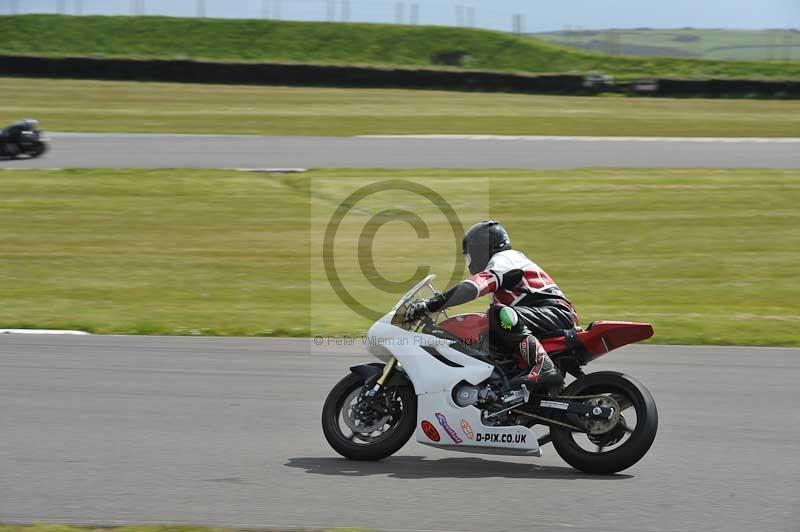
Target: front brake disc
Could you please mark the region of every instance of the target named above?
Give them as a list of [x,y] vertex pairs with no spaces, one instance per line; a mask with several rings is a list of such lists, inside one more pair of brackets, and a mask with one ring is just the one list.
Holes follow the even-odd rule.
[[343,413],[344,422],[353,433],[363,435],[367,435],[383,428],[390,417],[389,415],[384,415],[380,417],[374,410],[364,403],[361,396],[362,388],[357,388],[346,398],[342,409]]

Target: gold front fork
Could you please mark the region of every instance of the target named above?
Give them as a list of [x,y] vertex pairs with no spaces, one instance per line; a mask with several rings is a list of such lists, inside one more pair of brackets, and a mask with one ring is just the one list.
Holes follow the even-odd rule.
[[397,362],[393,356],[387,363],[384,368],[381,377],[377,380],[376,385],[382,386],[391,373],[395,367]]
[[367,396],[374,396],[380,389],[388,378],[395,367],[396,367],[397,361],[393,356],[386,364],[383,369],[382,375],[378,379],[373,387],[367,392]]

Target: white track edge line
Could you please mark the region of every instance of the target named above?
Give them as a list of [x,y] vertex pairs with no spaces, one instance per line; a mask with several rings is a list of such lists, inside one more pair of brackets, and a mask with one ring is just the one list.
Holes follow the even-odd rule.
[[547,136],[525,135],[492,135],[440,134],[421,134],[417,135],[359,135],[354,138],[372,139],[421,140],[479,140],[543,141],[592,142],[673,142],[706,143],[800,143],[800,137],[671,137],[655,136],[651,137],[637,136]]

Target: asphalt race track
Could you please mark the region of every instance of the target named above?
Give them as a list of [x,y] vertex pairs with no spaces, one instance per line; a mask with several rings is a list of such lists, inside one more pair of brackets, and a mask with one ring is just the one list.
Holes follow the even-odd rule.
[[[611,477],[586,476],[568,467],[548,444],[541,459],[445,452],[411,442],[396,456],[376,464],[339,459],[323,439],[319,417],[326,393],[352,364],[370,360],[361,346],[320,349],[301,339],[0,335],[0,522],[155,523],[195,523],[241,527],[319,527],[352,526],[405,531],[570,530],[591,532],[710,531],[800,531],[800,412],[796,407],[800,377],[800,349],[630,346],[592,363],[589,369],[617,369],[634,375],[652,390],[660,410],[660,432],[648,457],[629,470]],[[800,139],[696,139],[510,138],[463,136],[431,138],[354,138],[91,134],[53,134],[53,150],[40,160],[0,160],[0,169],[32,167],[212,168],[379,167],[523,168],[620,167],[800,167]]]
[[323,440],[318,416],[326,393],[351,364],[368,360],[361,346],[310,350],[310,340],[4,335],[0,337],[0,521],[64,521],[88,523],[145,522],[189,522],[253,527],[358,526],[389,530],[431,530],[722,531],[800,531],[800,451],[800,427],[796,389],[800,376],[800,349],[638,346],[621,349],[592,365],[590,369],[620,369],[637,377],[652,390],[660,410],[660,432],[649,455],[630,470],[612,477],[584,476],[565,465],[548,444],[543,459],[461,454],[436,450],[411,442],[396,456],[376,464],[340,460]]
[[235,168],[293,167],[314,168],[324,167],[399,168],[439,167],[456,168],[552,168],[595,167],[729,167],[800,168],[800,139],[709,139],[574,137],[424,136],[416,137],[284,137],[53,133],[52,150],[43,158],[35,160],[0,160],[0,168],[36,167],[41,168],[104,167],[135,168]]

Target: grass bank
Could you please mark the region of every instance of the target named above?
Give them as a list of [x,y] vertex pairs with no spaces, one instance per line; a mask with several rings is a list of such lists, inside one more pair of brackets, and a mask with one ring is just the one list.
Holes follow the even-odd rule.
[[294,62],[373,65],[430,66],[434,56],[443,52],[462,52],[466,58],[464,66],[472,69],[542,73],[583,73],[600,69],[623,79],[645,76],[693,78],[718,77],[745,78],[795,79],[800,77],[800,62],[695,60],[660,57],[622,57],[573,49],[536,39],[494,31],[464,28],[370,24],[156,17],[67,16],[53,15],[0,16],[0,53],[58,56],[206,59],[229,61]]
[[16,95],[0,102],[0,123],[31,116],[38,118],[45,129],[64,131],[266,134],[278,135],[337,135],[450,133],[533,135],[711,136],[800,136],[800,100],[784,101],[570,97],[487,93],[470,93],[438,91],[219,86],[180,84],[0,78],[0,92]]
[[[362,334],[370,322],[345,306],[329,287],[322,258],[322,237],[337,206],[342,205],[347,195],[366,184],[408,180],[432,188],[452,205],[464,225],[492,215],[508,226],[516,247],[526,251],[555,278],[581,311],[584,323],[594,319],[627,319],[654,322],[659,343],[800,345],[797,268],[800,257],[800,170],[628,170],[557,171],[321,170],[299,175],[272,175],[228,171],[132,170],[3,171],[0,177],[0,327],[81,328],[100,333],[262,335]],[[352,296],[376,309],[388,309],[423,265],[446,282],[452,275],[457,240],[448,221],[430,200],[401,192],[386,192],[367,198],[346,216],[332,248],[339,277]],[[415,211],[429,226],[427,238],[396,219],[374,227],[375,241],[363,241],[364,224],[389,208]],[[359,257],[372,257],[375,271]]]
[[793,29],[774,29],[752,30],[684,28],[665,29],[639,28],[635,29],[569,30],[532,34],[537,38],[561,45],[614,53],[650,56],[684,57],[689,56],[720,60],[763,60],[768,61],[783,60],[787,61],[800,59],[800,31]]

